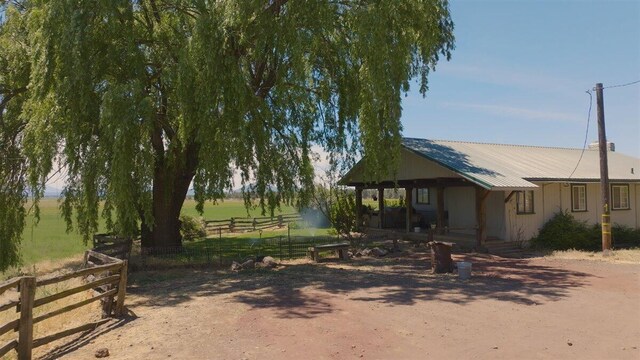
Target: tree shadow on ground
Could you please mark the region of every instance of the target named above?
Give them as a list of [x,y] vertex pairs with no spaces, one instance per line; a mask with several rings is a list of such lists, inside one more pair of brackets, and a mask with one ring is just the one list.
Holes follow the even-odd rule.
[[374,302],[391,305],[413,305],[421,302],[440,301],[464,305],[479,300],[489,299],[523,305],[535,305],[564,298],[574,289],[584,286],[594,275],[570,270],[552,265],[538,265],[527,259],[509,259],[485,255],[456,255],[455,260],[472,261],[474,276],[469,280],[461,280],[454,274],[431,274],[429,258],[427,252],[413,251],[404,256],[377,259],[361,258],[345,262],[329,261],[317,264],[302,261],[283,266],[276,270],[261,270],[233,273],[210,270],[182,270],[169,275],[162,272],[150,272],[134,275],[134,284],[128,292],[136,295],[133,306],[174,306],[197,297],[210,297],[214,301],[237,301],[255,309],[266,308],[276,309],[281,318],[311,318],[335,311],[331,306],[331,297],[346,296],[351,301]]
[[133,321],[138,318],[136,314],[129,310],[125,315],[120,318],[114,319],[99,327],[94,330],[86,331],[79,336],[57,346],[38,358],[40,360],[50,360],[57,359],[63,356],[71,353],[85,346],[94,341],[94,339],[111,331],[119,328]]

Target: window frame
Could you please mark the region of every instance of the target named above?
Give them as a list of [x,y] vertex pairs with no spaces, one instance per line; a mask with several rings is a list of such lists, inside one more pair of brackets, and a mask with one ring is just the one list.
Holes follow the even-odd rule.
[[[431,193],[430,188],[426,187],[427,188],[416,188],[416,204],[423,205],[429,205],[431,204],[430,201],[431,196],[430,195]],[[421,190],[424,191],[425,189],[427,194],[426,199],[427,197],[426,202],[420,201],[422,200],[420,194],[421,194]]]
[[[629,184],[611,184],[610,187],[610,196],[611,210],[629,210],[631,209],[630,198],[630,188]],[[614,204],[615,204],[614,197],[614,187],[621,188],[625,188],[626,190],[626,207],[615,207]],[[622,200],[622,197],[620,197],[620,200]],[[621,205],[622,201],[620,201]]]
[[[523,190],[516,192],[516,211],[518,215],[526,215],[535,214],[535,195],[533,190]],[[530,210],[527,210],[527,193],[531,194],[530,206]],[[521,201],[523,204],[523,210],[520,209]]]
[[[571,208],[572,212],[588,212],[587,188],[587,184],[571,184]],[[584,191],[584,207],[583,209],[577,208],[575,208],[575,198],[574,189],[576,189],[577,188],[582,188]]]

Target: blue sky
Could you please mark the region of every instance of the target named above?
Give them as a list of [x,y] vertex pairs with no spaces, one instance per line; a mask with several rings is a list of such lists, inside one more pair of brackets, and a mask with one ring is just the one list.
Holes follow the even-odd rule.
[[[403,135],[423,138],[570,147],[583,147],[590,96],[584,92],[600,82],[606,86],[640,80],[640,1],[454,1],[450,5],[455,26],[456,49],[450,62],[441,61],[429,79],[430,90],[424,99],[415,86],[403,101]],[[616,151],[640,158],[640,83],[632,86],[604,90],[604,106],[608,140],[616,143]],[[595,97],[594,93],[588,142],[597,140]]]

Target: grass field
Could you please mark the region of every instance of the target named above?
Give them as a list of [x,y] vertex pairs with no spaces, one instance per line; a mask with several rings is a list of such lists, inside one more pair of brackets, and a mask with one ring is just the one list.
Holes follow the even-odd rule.
[[[41,210],[41,220],[35,227],[31,214],[27,219],[27,225],[23,233],[22,248],[23,266],[30,266],[43,260],[58,260],[79,254],[91,246],[83,243],[81,235],[74,231],[66,233],[66,225],[59,213],[57,198],[46,198],[41,200],[40,206]],[[225,219],[233,217],[246,217],[248,214],[243,202],[239,200],[228,200],[215,205],[209,204],[205,205],[203,217],[207,219]],[[196,202],[188,199],[183,206],[183,214],[197,217],[200,216],[195,208]],[[296,210],[290,206],[282,206],[278,213],[292,213]],[[249,209],[249,216],[262,216],[260,208]],[[256,237],[260,234],[243,234],[242,237]],[[280,232],[273,235],[282,235]]]

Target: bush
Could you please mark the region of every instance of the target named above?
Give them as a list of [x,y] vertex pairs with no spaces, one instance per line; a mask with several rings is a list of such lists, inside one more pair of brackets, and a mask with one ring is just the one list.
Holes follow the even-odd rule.
[[181,215],[180,218],[181,225],[180,226],[180,232],[183,240],[188,241],[192,241],[197,239],[206,237],[205,227],[203,223],[193,217],[186,215]]
[[634,229],[630,227],[623,225],[618,224],[614,224],[612,228],[612,240],[614,248],[623,247],[640,247],[640,229]]
[[330,218],[333,228],[338,232],[336,233],[350,237],[350,233],[357,230],[356,212],[355,197],[353,193],[345,191],[335,191],[335,200],[331,205],[330,214]]
[[598,224],[590,226],[585,222],[577,220],[569,212],[559,212],[554,215],[554,217],[545,223],[537,236],[531,239],[532,247],[556,250],[566,250],[571,249],[595,251],[601,249],[601,238],[600,227]]

